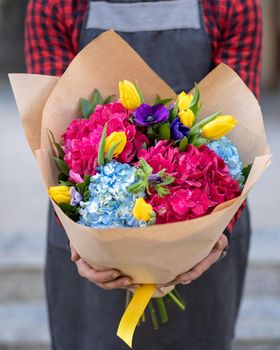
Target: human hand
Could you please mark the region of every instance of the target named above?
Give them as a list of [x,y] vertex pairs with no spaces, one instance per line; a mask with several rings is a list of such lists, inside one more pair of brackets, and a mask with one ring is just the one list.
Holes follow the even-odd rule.
[[222,234],[211,251],[208,256],[196,265],[190,270],[178,276],[174,280],[169,282],[169,283],[162,285],[157,286],[160,287],[164,287],[172,285],[181,284],[188,284],[192,282],[194,280],[198,278],[206,271],[216,262],[219,260],[224,250],[227,246],[228,245],[228,241],[227,237],[223,234]]
[[76,264],[78,271],[81,276],[85,278],[89,281],[104,289],[108,290],[120,288],[135,288],[139,285],[133,284],[132,279],[128,276],[123,276],[119,271],[114,269],[103,271],[98,271],[86,263],[79,255],[75,249],[70,242],[71,256],[71,260]]

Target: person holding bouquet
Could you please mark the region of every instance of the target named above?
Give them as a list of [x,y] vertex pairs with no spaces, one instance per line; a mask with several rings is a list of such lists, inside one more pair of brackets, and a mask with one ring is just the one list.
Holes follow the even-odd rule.
[[[259,94],[261,46],[261,8],[258,0],[233,1],[229,0],[207,1],[188,0],[142,1],[113,0],[109,1],[65,0],[32,0],[28,4],[26,22],[26,60],[28,72],[58,76],[62,74],[78,51],[105,30],[112,28],[128,42],[161,78],[177,92],[190,90],[196,81],[200,81],[215,65],[223,62],[233,67],[258,98]],[[175,309],[169,312],[173,322],[155,332],[147,321],[135,335],[135,349],[193,349],[226,350],[230,349],[237,315],[240,303],[247,261],[250,235],[250,229],[248,209],[245,204],[235,216],[208,256],[191,270],[177,277],[172,283],[178,285],[178,289],[190,306],[184,314]],[[65,350],[80,349],[122,349],[124,345],[113,336],[123,310],[125,295],[124,289],[134,287],[133,282],[129,276],[122,276],[119,271],[112,270],[104,272],[96,271],[82,260],[68,242],[66,234],[50,207],[48,237],[46,275],[47,296],[53,349]]]

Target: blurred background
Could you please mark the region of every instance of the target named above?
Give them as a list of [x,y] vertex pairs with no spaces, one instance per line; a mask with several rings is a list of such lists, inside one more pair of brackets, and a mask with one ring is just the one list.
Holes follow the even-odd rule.
[[[15,103],[7,77],[8,72],[25,72],[23,43],[24,27],[24,16],[27,0],[0,0],[0,123],[1,127],[0,172],[1,195],[0,208],[0,350],[50,350],[44,294],[43,274],[46,224],[47,201],[35,162],[24,137]],[[280,350],[280,252],[279,178],[280,168],[280,86],[280,0],[263,0],[264,34],[264,50],[262,80],[262,94],[261,103],[270,146],[273,154],[273,163],[254,189],[249,199],[252,220],[253,232],[249,266],[244,298],[238,324],[235,350]]]

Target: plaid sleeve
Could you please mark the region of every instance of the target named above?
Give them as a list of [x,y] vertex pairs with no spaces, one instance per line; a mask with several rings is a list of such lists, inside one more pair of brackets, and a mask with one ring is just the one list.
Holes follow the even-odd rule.
[[203,5],[206,25],[212,47],[213,63],[217,65],[222,62],[226,63],[236,71],[258,99],[260,95],[261,52],[262,50],[262,17],[260,0],[210,0],[208,1],[203,1]]
[[85,1],[64,0],[63,2],[58,0],[30,0],[27,7],[25,26],[25,52],[27,71],[30,73],[44,74],[57,76],[62,75],[65,70],[78,51],[79,37],[82,24],[82,20],[85,13]]
[[[212,57],[214,66],[224,62],[233,68],[239,75],[255,95],[258,99],[260,95],[261,54],[262,48],[262,15],[261,11],[260,0],[210,0],[202,2],[204,11],[206,28],[208,32],[212,48]],[[245,201],[232,219],[226,230],[228,237],[232,230],[234,225],[239,218],[246,204]]]
[[[233,4],[224,23],[224,29],[222,39],[223,44],[217,51],[216,63],[225,62],[237,72],[258,99],[260,95],[261,56],[262,46],[262,19],[260,1],[258,0],[251,0],[243,1],[234,1],[234,7]],[[239,218],[246,204],[244,202],[235,215],[228,226],[227,229],[231,232],[235,223]],[[231,24],[228,26],[225,25],[227,23]]]

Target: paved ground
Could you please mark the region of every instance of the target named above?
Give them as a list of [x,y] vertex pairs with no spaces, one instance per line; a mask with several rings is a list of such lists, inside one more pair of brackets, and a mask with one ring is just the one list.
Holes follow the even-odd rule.
[[0,82],[0,116],[1,134],[0,143],[1,147],[0,152],[0,157],[1,171],[0,176],[1,186],[0,219],[1,224],[0,232],[30,231],[40,233],[45,231],[45,223],[47,204],[47,199],[40,178],[36,163],[25,139],[11,90],[7,83]]

